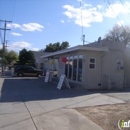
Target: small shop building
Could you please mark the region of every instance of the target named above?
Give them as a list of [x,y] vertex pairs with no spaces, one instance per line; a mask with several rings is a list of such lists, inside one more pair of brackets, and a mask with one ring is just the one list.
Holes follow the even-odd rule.
[[32,51],[32,52],[34,55],[35,59],[35,63],[36,69],[41,69],[46,68],[44,64],[45,63],[44,59],[41,59],[41,55],[42,56],[46,54],[47,54],[49,53],[42,51],[44,50],[39,50],[41,51]]
[[[61,74],[65,74],[67,78],[70,83],[74,83],[87,89],[109,89],[109,87],[122,88],[124,87],[125,78],[124,73],[124,44],[120,42],[114,42],[106,40],[102,40],[99,42],[94,42],[90,44],[84,45],[80,45],[63,50],[54,52],[53,53],[49,53],[42,56],[41,57],[45,62],[46,69],[53,71],[53,76],[58,76],[56,77],[60,78]],[[65,58],[65,63],[64,61]]]

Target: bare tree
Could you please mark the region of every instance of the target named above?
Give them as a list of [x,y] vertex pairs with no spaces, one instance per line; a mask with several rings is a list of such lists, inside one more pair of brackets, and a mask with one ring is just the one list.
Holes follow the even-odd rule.
[[116,25],[111,29],[113,30],[111,30],[105,35],[105,39],[112,41],[114,41],[123,42],[125,46],[130,46],[130,26],[126,25],[127,26],[122,26]]

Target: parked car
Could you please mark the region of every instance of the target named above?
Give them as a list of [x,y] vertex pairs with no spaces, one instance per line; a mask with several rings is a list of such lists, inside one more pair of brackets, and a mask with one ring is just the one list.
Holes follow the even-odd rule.
[[41,70],[35,69],[35,68],[31,66],[17,65],[14,69],[14,74],[20,77],[25,76],[38,76],[38,77],[43,75],[43,71]]

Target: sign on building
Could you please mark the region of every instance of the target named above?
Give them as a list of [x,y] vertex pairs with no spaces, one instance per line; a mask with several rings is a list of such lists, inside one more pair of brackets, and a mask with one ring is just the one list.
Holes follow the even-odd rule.
[[61,57],[58,61],[58,77],[60,77],[60,75],[65,73],[65,63],[62,62]]
[[52,82],[52,77],[49,71],[47,71],[46,74],[45,78],[45,82],[49,82],[48,81]]
[[70,88],[70,86],[68,82],[68,80],[64,74],[62,74],[59,81],[57,88],[60,90],[62,87],[63,83],[65,83],[65,86],[69,88]]

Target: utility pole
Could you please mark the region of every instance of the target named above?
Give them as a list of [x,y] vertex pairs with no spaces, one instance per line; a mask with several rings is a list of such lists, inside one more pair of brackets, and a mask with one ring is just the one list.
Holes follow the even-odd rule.
[[3,66],[4,68],[3,63],[3,61],[5,54],[4,55],[5,51],[5,49],[6,45],[5,47],[6,39],[6,30],[12,30],[10,29],[5,28],[7,27],[7,23],[9,23],[13,21],[1,20],[0,21],[0,22],[4,22],[4,28],[0,28],[0,30],[4,30],[4,40],[2,44],[3,44],[3,49],[2,62],[2,74],[4,70]]
[[9,40],[6,40],[5,48],[10,47],[7,45]]

